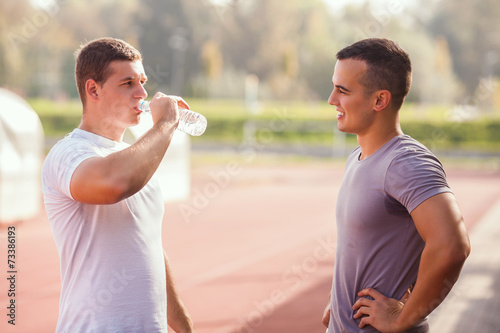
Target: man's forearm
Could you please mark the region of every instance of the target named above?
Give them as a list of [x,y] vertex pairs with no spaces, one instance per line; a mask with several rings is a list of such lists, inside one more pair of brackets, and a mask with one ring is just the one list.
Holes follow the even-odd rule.
[[398,317],[398,325],[403,330],[409,329],[429,315],[448,295],[459,276],[461,270],[467,256],[461,256],[459,251],[443,250],[443,247],[434,247],[426,245],[422,253],[417,281],[411,294]]
[[165,252],[164,252],[166,275],[167,303],[167,315],[168,325],[176,332],[180,333],[187,332],[187,333],[194,332],[193,324],[191,319],[188,314],[186,309],[177,291],[174,281],[169,260]]
[[120,173],[121,181],[124,187],[123,198],[129,197],[143,188],[151,178],[157,169],[163,158],[170,144],[175,128],[166,124],[156,124],[130,147],[106,157],[113,160],[110,164],[115,166],[115,172]]
[[131,159],[127,163],[131,169],[129,172],[132,180],[135,180],[133,176],[139,176],[136,182],[138,186],[144,186],[156,171],[164,156],[169,146],[173,136],[175,128],[166,124],[155,124],[151,130],[150,130],[133,145],[130,148],[129,154]]
[[147,183],[157,169],[170,143],[176,124],[158,123],[134,144],[126,149],[113,153],[105,157],[92,157],[82,162],[74,172],[71,180],[70,189],[73,198],[80,202],[91,204],[113,204],[129,197],[142,189]]

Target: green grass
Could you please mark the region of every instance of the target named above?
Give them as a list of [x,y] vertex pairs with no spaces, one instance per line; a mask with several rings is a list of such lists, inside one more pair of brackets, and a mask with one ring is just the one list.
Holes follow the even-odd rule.
[[70,100],[63,102],[55,102],[50,100],[44,99],[31,99],[27,101],[39,116],[81,116],[82,108],[80,100]]
[[[328,105],[327,101],[316,101],[312,102],[302,101],[263,101],[259,103],[259,112],[256,114],[251,114],[247,109],[244,100],[218,100],[196,99],[186,99],[191,109],[204,114],[207,118],[224,119],[245,119],[249,118],[266,119],[270,119],[278,117],[284,117],[288,119],[305,120],[335,120],[336,116],[335,107]],[[414,121],[443,122],[450,121],[451,108],[447,106],[437,105],[421,105],[405,103],[400,112],[401,122],[410,121]],[[51,115],[81,115],[82,109],[80,100],[71,100],[63,102],[56,102],[45,99],[32,99],[27,101],[40,116]],[[477,119],[500,120],[500,109],[495,112],[481,114]]]
[[[335,107],[328,105],[326,101],[317,102],[295,101],[262,101],[259,106],[259,112],[252,114],[247,111],[244,101],[238,100],[216,100],[186,99],[192,109],[205,115],[208,120],[208,126],[204,136],[192,138],[193,142],[212,142],[238,144],[244,140],[244,126],[252,119],[256,126],[256,142],[267,142],[271,140],[275,144],[292,144],[331,145],[334,138],[333,130],[336,125],[336,114]],[[428,106],[405,104],[401,111],[400,116],[403,131],[420,141],[431,149],[458,149],[469,151],[500,152],[500,111],[490,112],[470,120],[460,122],[450,120],[453,114],[461,116],[460,109],[453,111],[448,107],[436,105]],[[56,102],[40,99],[28,101],[40,117],[46,137],[59,138],[78,126],[81,116],[81,105],[79,101]],[[356,145],[356,138],[352,135],[347,135],[347,143]]]
[[[286,101],[287,102],[273,101],[260,102],[259,107],[259,111],[256,115],[249,113],[243,100],[217,100],[195,99],[186,99],[192,110],[204,114],[207,118],[226,119],[245,119],[251,117],[265,119],[281,116],[297,119],[335,119],[336,114],[334,107],[328,105],[326,101],[322,102]],[[44,99],[32,99],[27,101],[31,106],[40,116],[67,115],[81,115],[82,110],[81,103],[78,99],[64,102],[56,102]]]

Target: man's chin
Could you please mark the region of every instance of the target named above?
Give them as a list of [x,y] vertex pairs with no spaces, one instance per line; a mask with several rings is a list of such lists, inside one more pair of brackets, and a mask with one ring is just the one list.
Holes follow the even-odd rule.
[[337,124],[337,129],[341,132],[349,134],[353,134],[353,133],[349,131],[346,127],[342,126],[339,126],[339,124]]
[[135,126],[139,124],[141,120],[141,114],[138,114],[137,117],[130,122],[129,127],[131,127]]

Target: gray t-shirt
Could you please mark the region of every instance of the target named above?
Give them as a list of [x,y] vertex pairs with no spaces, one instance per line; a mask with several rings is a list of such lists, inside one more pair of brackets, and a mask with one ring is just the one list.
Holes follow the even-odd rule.
[[[352,307],[359,297],[358,292],[366,288],[374,288],[388,297],[400,299],[408,288],[416,282],[421,253],[424,247],[424,243],[416,229],[410,213],[425,200],[440,193],[450,192],[441,163],[428,149],[407,135],[401,135],[393,138],[372,155],[363,160],[359,160],[360,151],[359,147],[349,156],[343,181],[338,195],[336,211],[337,235],[337,247],[331,295],[331,314],[328,332],[379,332],[371,326],[359,327],[359,320],[354,320]],[[416,326],[411,332],[426,332],[426,321]]]

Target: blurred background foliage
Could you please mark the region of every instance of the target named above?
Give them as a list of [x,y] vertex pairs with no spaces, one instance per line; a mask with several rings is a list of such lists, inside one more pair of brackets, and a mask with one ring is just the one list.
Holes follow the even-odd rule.
[[150,80],[148,90],[163,90],[189,97],[216,98],[243,98],[245,75],[256,74],[260,82],[260,94],[265,99],[326,99],[330,91],[330,79],[338,49],[359,39],[369,37],[385,37],[397,40],[411,55],[414,65],[414,83],[409,101],[424,103],[463,103],[465,99],[473,97],[482,79],[499,74],[500,30],[500,3],[495,0],[422,0],[417,5],[410,1],[367,2],[334,10],[321,0],[232,0],[221,3],[207,0],[60,0],[14,1],[0,0],[0,73],[0,85],[15,90],[27,97],[76,98],[77,94],[73,79],[74,53],[81,43],[103,36],[112,36],[124,39],[141,50]]
[[[0,86],[10,89],[27,98],[44,119],[44,127],[64,129],[62,120],[50,120],[62,112],[77,119],[80,109],[74,78],[74,51],[83,43],[99,37],[110,36],[124,39],[142,51],[148,82],[146,87],[151,95],[158,91],[181,95],[196,105],[214,121],[242,121],[250,117],[269,118],[272,110],[285,105],[296,119],[334,122],[334,112],[325,104],[331,90],[331,77],[335,61],[335,53],[342,47],[366,37],[383,37],[394,39],[410,53],[414,68],[412,88],[401,118],[412,122],[425,121],[424,128],[437,121],[477,123],[483,131],[496,131],[500,117],[500,90],[497,83],[500,72],[500,3],[496,0],[393,0],[351,1],[342,6],[334,0],[91,0],[0,0]],[[260,113],[256,116],[249,113],[245,104],[245,81],[249,74],[257,76],[259,84]],[[494,124],[493,129],[485,130],[485,124]],[[227,124],[214,128],[235,128]],[[414,133],[428,133],[416,127]]]

